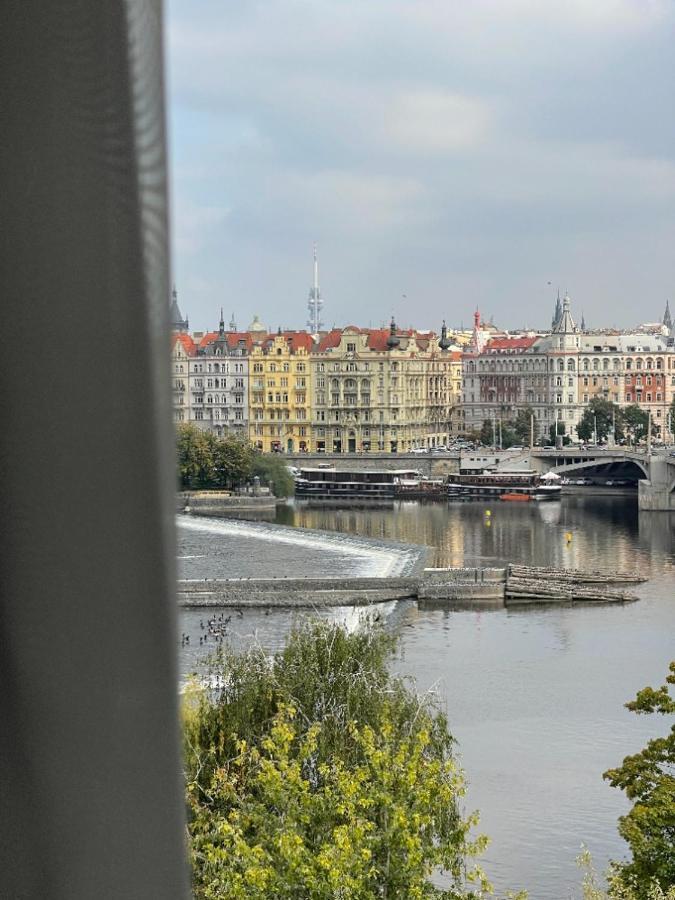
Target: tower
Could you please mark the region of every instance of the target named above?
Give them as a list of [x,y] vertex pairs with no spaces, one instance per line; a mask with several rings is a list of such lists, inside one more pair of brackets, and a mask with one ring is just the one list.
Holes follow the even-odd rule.
[[669,331],[672,329],[673,325],[672,319],[669,307],[669,301],[667,300],[664,314],[663,319],[663,325],[667,327]]
[[317,246],[316,241],[313,246],[313,284],[309,292],[308,305],[309,316],[307,324],[312,334],[318,335],[323,324],[320,318],[320,313],[323,306],[323,301],[321,297],[319,286],[318,275]]
[[178,306],[176,289],[174,284],[172,291],[172,296],[169,315],[170,317],[170,325],[173,332],[187,333],[189,329],[189,323],[187,317],[183,319],[181,312]]
[[563,313],[560,296],[559,290],[558,289],[556,304],[554,314],[551,325],[552,331],[556,331],[560,322]]

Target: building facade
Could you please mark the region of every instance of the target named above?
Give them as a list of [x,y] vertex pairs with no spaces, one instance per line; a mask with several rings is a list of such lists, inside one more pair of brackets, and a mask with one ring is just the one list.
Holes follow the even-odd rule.
[[452,348],[444,331],[440,341],[435,334],[398,329],[393,321],[389,329],[364,329],[353,326],[333,330],[322,336],[312,356],[312,424],[313,446],[318,452],[400,452],[447,443],[460,421],[457,409],[461,395],[461,355],[457,348]]
[[312,369],[310,363],[310,355],[313,348],[313,338],[304,331],[279,331],[276,335],[255,336],[250,357],[250,413],[249,438],[256,447],[264,452],[308,452],[312,450],[311,415]]
[[251,334],[244,332],[225,332],[222,312],[219,331],[196,336],[181,333],[173,334],[171,360],[172,370],[174,419],[176,423],[192,423],[204,430],[210,431],[220,436],[228,435],[249,439],[249,356],[252,344]]

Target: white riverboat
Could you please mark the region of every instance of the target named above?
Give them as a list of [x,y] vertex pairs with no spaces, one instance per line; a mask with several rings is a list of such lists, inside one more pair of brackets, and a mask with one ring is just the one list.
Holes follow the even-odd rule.
[[404,469],[370,470],[338,470],[333,466],[321,466],[317,468],[301,468],[295,478],[295,492],[298,497],[336,498],[345,497],[368,499],[392,498],[398,495],[401,484],[420,483],[420,474],[415,470]]
[[509,501],[527,501],[558,500],[561,494],[561,479],[554,473],[540,474],[533,470],[507,471],[485,471],[452,475],[448,479],[448,497],[453,498],[488,498]]

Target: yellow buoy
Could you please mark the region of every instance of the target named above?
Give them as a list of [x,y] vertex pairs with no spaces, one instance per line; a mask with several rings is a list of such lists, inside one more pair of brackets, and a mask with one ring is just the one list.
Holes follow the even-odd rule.
[[571,532],[567,532],[565,536],[568,543],[572,541],[572,538],[573,536]]
[[486,517],[490,517],[491,516],[491,512],[489,509],[485,511],[485,515]]

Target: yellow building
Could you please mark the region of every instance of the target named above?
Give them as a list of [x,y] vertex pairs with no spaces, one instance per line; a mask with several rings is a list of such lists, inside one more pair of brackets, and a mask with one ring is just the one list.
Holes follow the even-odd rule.
[[313,338],[308,333],[297,331],[280,331],[274,335],[253,335],[254,342],[249,359],[250,390],[249,431],[251,443],[264,452],[308,452],[312,449],[310,419],[311,377],[310,355],[313,345]]

